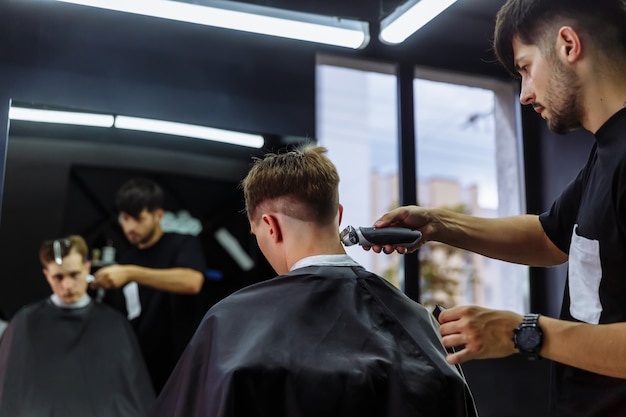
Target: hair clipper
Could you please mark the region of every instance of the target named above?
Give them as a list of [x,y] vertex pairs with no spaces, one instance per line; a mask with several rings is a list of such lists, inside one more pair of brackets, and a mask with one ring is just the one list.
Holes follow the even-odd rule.
[[351,246],[357,244],[363,246],[370,246],[379,245],[377,246],[391,245],[395,247],[400,246],[407,247],[411,247],[418,243],[422,237],[422,233],[416,230],[412,230],[408,228],[396,227],[377,228],[371,227],[358,227],[348,226],[340,232],[340,236],[342,243],[346,246]]

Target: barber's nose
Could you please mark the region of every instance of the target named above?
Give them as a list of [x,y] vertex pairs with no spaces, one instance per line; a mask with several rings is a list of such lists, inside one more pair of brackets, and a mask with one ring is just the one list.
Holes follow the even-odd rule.
[[523,77],[521,85],[520,99],[521,105],[525,105],[532,104],[535,100],[535,95],[534,90],[530,81],[524,78]]

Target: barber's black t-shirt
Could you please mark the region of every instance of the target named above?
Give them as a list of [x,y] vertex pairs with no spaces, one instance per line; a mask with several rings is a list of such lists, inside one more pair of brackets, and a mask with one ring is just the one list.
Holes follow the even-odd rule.
[[[587,163],[576,178],[553,204],[550,210],[539,217],[547,236],[562,250],[569,254],[568,265],[568,278],[562,305],[561,319],[596,324],[626,322],[626,109],[623,109],[607,121],[596,134],[596,141]],[[553,405],[555,416],[579,417],[601,417],[626,416],[626,379],[611,378],[560,364],[553,364]],[[570,349],[580,349],[577,345]],[[606,342],[598,339],[599,344]]]
[[[199,296],[170,293],[139,285],[139,297],[141,305],[141,314],[131,322],[136,334],[156,391],[160,391],[207,309]],[[205,273],[206,265],[200,240],[192,236],[166,232],[155,245],[145,249],[132,248],[118,257],[118,264],[129,264],[158,269],[181,267],[190,268]],[[119,302],[124,298],[120,291],[117,295],[117,302],[111,302],[126,314],[126,307]],[[116,297],[110,296],[109,300]]]

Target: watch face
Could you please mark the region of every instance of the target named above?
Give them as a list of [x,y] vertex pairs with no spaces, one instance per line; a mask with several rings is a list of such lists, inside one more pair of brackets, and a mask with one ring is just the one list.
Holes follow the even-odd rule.
[[516,341],[519,349],[523,351],[533,351],[538,348],[541,342],[541,333],[539,329],[535,327],[522,327],[517,333],[516,337]]

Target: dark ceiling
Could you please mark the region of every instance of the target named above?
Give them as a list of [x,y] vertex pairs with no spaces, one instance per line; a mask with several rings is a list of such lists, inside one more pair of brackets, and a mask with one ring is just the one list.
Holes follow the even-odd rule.
[[[378,40],[378,22],[396,9],[405,0],[238,0],[243,2],[292,10],[369,21],[372,38],[363,55],[430,66],[441,67],[458,71],[476,73],[501,77],[508,77],[504,70],[494,62],[495,58],[491,50],[491,43],[497,11],[504,4],[505,0],[459,0],[440,15],[400,45],[383,45]],[[202,0],[194,1],[201,4]]]
[[[406,0],[238,0],[238,2],[254,4],[305,12],[371,21],[378,21],[387,16]],[[444,13],[462,19],[482,20],[484,24],[490,25],[498,9],[505,2],[502,0],[459,0]],[[194,2],[202,5],[201,0]]]
[[[379,20],[387,15],[405,0],[238,0],[242,3],[247,3],[292,10],[311,13],[370,21],[374,21]],[[194,2],[202,5],[201,0]]]
[[[410,65],[414,65],[501,78],[510,78],[505,70],[497,63],[491,49],[495,15],[505,0],[459,0],[432,21],[399,45],[385,45],[378,40],[379,22],[405,0],[237,0],[241,2],[311,13],[369,21],[371,40],[365,48],[357,51],[341,48],[283,40],[256,35],[254,42],[247,42],[255,52],[269,46],[279,57],[284,49],[286,57],[296,44],[298,49],[313,49],[317,52],[344,55]],[[124,48],[134,55],[147,53],[151,50],[176,54],[185,53],[174,43],[183,36],[189,51],[195,45],[202,45],[208,38],[251,39],[250,35],[219,30],[201,29],[178,22],[161,22],[155,32],[154,19],[138,19],[115,12],[95,11],[69,4],[40,1],[0,0],[0,7],[12,5],[13,11],[6,22],[0,11],[0,32],[4,41],[26,53],[24,46],[31,42],[52,42],[52,38],[63,37],[75,42],[106,44],[117,50]],[[204,0],[178,0],[201,4]],[[18,36],[19,28],[29,27],[28,33],[22,31]],[[85,33],[90,38],[75,36],[81,32]],[[45,32],[36,29],[45,27]],[[171,62],[180,61],[172,57]]]

